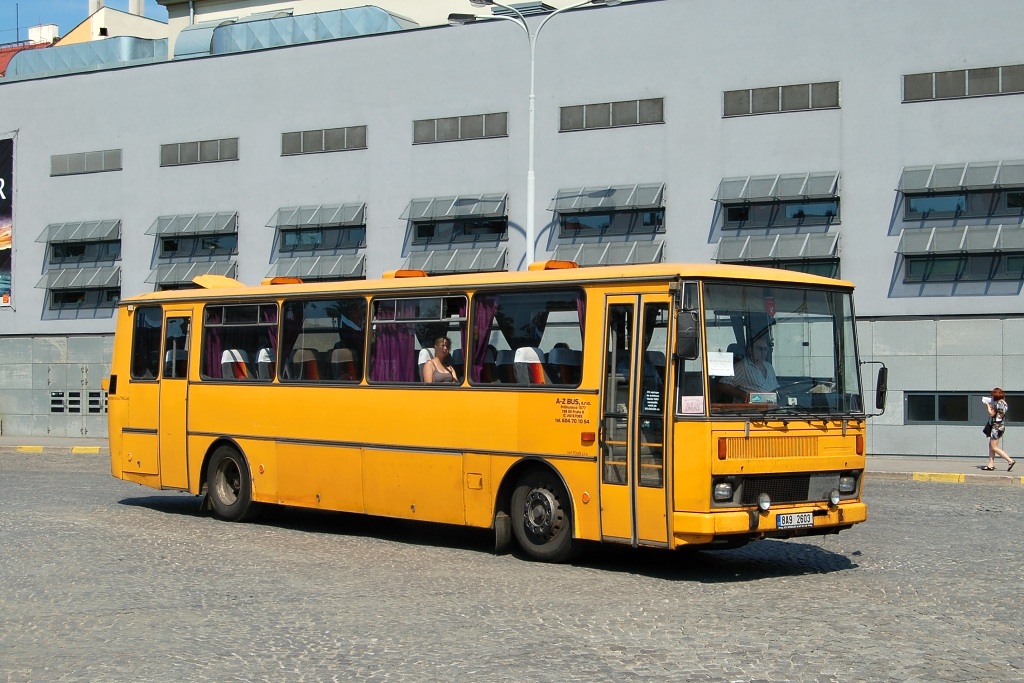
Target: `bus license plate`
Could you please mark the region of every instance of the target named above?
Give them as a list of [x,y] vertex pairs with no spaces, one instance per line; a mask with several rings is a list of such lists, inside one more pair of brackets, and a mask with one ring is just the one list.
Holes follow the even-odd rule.
[[777,528],[781,529],[800,528],[813,527],[813,514],[809,513],[787,514],[777,514],[776,519]]

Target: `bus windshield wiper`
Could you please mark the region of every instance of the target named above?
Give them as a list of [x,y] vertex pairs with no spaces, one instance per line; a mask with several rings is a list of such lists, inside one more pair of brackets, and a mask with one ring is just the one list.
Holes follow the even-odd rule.
[[821,409],[807,406],[795,405],[777,405],[764,411],[763,415],[810,415],[817,416],[823,414]]

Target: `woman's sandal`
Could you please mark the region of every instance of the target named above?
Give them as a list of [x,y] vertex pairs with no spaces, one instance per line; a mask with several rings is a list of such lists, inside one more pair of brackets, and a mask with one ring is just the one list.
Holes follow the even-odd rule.
[[984,466],[979,469],[981,469],[985,471],[993,471],[994,469],[994,467],[988,466]]
[[1011,471],[1016,463],[1016,462],[1014,459],[1009,465],[1007,469],[1008,472]]

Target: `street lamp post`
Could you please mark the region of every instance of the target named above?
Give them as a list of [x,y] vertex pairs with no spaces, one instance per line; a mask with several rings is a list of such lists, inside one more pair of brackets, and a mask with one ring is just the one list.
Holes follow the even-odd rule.
[[[528,124],[528,165],[527,176],[526,239],[526,260],[527,266],[535,260],[536,226],[535,221],[536,186],[535,175],[535,70],[537,37],[548,22],[560,13],[586,5],[618,5],[622,0],[582,0],[556,10],[545,17],[532,33],[523,14],[513,7],[494,0],[470,0],[472,5],[482,7],[491,5],[500,7],[512,12],[516,16],[492,15],[494,19],[510,21],[518,25],[528,37],[530,52],[530,78]],[[478,20],[479,16],[472,14],[449,14],[449,24],[461,25]]]

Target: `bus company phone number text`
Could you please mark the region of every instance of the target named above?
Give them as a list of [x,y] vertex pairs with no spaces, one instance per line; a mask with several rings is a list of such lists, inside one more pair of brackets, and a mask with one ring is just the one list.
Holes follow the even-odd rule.
[[555,424],[586,424],[590,421],[585,416],[587,410],[591,404],[590,401],[577,398],[555,398],[555,405],[561,409],[561,417],[555,419]]

